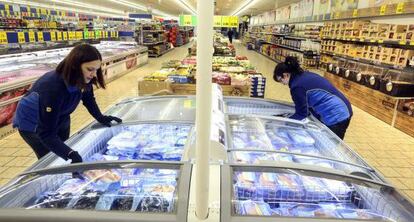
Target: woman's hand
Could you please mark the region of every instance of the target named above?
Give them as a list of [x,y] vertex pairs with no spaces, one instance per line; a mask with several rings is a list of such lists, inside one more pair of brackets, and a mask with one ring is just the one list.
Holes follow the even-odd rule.
[[106,127],[111,127],[111,123],[112,121],[116,121],[118,123],[122,123],[122,119],[121,119],[117,117],[111,116],[107,115],[109,116],[103,116],[100,118],[96,120],[103,125],[108,126]]

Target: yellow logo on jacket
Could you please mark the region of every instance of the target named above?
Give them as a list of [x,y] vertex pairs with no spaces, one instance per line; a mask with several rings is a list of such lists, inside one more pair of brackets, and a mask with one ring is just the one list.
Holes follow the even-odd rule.
[[52,112],[52,108],[50,107],[46,107],[46,112]]

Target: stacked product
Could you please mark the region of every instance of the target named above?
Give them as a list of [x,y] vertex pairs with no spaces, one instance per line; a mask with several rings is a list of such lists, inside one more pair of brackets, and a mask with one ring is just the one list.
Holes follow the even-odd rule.
[[250,75],[251,86],[250,91],[250,96],[253,97],[259,97],[264,98],[266,82],[266,78],[265,78],[261,75]]

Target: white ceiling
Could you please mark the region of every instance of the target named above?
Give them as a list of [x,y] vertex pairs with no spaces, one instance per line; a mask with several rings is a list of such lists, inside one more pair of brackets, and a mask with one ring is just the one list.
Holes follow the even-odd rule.
[[[104,13],[109,13],[127,16],[128,12],[145,13],[147,9],[151,9],[153,13],[160,16],[164,16],[168,15],[177,17],[181,14],[191,14],[191,11],[184,6],[179,2],[180,0],[125,0],[143,7],[141,10],[129,4],[122,4],[122,0],[32,0],[29,2],[39,3],[71,8]],[[267,11],[274,10],[276,6],[280,7],[297,2],[300,0],[254,0],[254,3],[239,15],[255,15]],[[215,10],[215,14],[220,15],[231,15],[242,6],[253,0],[213,0],[216,2]],[[181,0],[188,3],[193,9],[196,9],[196,4],[197,0]],[[83,6],[78,5],[83,3]],[[18,0],[14,1],[18,3]]]

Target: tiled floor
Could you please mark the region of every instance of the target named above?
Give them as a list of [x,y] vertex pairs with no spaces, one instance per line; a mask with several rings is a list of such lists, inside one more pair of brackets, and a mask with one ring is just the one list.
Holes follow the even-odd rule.
[[[345,141],[349,145],[365,159],[369,164],[377,169],[393,184],[414,200],[414,138],[407,135],[393,128],[379,120],[359,109],[354,106],[354,116],[346,136]],[[154,71],[160,68],[162,62],[172,59],[181,59],[187,54],[187,47],[180,47],[159,58],[151,59],[148,64],[120,78],[109,84],[107,90],[97,90],[96,95],[99,106],[104,110],[116,102],[127,97],[137,96],[137,80],[145,75]],[[36,161],[36,159],[30,148],[25,144],[17,133],[0,140],[0,185],[5,183]],[[272,79],[272,75],[275,63],[253,51],[249,51],[237,43],[236,44],[237,55],[246,55],[252,63],[267,77],[266,98],[270,98],[287,101],[291,101],[288,87],[275,83]],[[72,133],[80,129],[92,120],[90,116],[82,105],[72,114]]]

